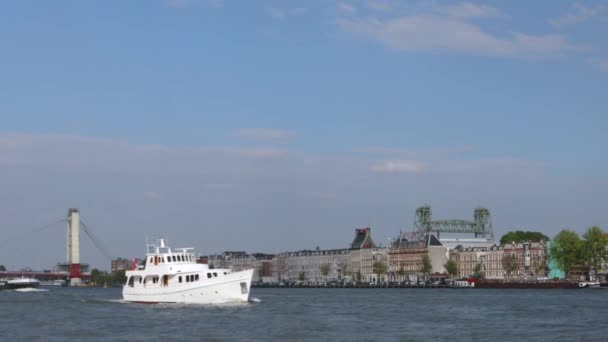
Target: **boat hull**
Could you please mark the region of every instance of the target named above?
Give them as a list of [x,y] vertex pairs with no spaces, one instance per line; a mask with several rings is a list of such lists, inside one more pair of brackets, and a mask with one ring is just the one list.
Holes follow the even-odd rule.
[[40,284],[38,280],[34,279],[12,279],[14,280],[9,280],[0,282],[0,289],[10,290],[26,288],[38,288]]
[[234,302],[247,302],[249,298],[253,270],[245,270],[247,271],[234,272],[227,276],[209,281],[198,283],[188,283],[171,286],[155,286],[147,288],[134,288],[127,286],[123,286],[123,297],[125,301],[137,303],[182,303],[205,304],[214,304]]

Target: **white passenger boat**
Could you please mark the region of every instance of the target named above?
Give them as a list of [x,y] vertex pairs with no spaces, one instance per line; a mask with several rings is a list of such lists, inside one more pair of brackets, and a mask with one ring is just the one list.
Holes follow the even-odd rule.
[[0,289],[13,289],[34,288],[39,288],[40,283],[37,279],[31,278],[27,278],[24,277],[20,278],[12,279],[0,281]]
[[157,244],[148,246],[148,251],[143,265],[138,265],[135,270],[126,271],[127,281],[123,288],[123,297],[125,301],[143,303],[192,303],[205,304],[248,301],[251,283],[254,269],[233,272],[229,269],[210,269],[207,264],[197,264],[193,248],[182,248],[171,250],[161,238]]

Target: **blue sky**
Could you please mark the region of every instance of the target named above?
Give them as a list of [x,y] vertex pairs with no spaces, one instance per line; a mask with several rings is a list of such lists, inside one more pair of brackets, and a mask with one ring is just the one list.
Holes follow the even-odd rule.
[[[370,225],[380,240],[410,227],[416,206],[426,203],[433,205],[435,218],[469,218],[478,204],[492,210],[497,236],[515,227],[542,230],[552,235],[565,226],[580,231],[594,224],[606,227],[606,156],[608,49],[608,6],[605,2],[535,1],[316,1],[154,0],[146,1],[16,1],[0,3],[0,184],[4,190],[0,196],[0,228],[4,234],[46,223],[74,206],[82,208],[84,221],[120,255],[130,257],[131,249],[147,235],[165,235],[168,229],[176,244],[198,241],[196,247],[206,253],[230,249],[275,251],[316,247],[340,247],[348,244],[354,227]],[[62,249],[39,256],[53,260],[62,258]],[[101,257],[90,251],[91,262],[103,264]],[[44,261],[31,259],[28,264],[45,265]],[[59,245],[65,239],[49,235]]]

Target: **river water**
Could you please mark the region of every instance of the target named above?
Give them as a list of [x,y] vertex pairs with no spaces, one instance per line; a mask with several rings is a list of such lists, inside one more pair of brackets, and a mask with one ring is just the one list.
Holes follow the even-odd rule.
[[208,306],[167,304],[148,305],[123,303],[119,288],[49,288],[48,291],[30,292],[0,291],[0,340],[5,341],[292,341],[577,341],[608,341],[608,290],[585,289],[563,290],[465,289],[252,289],[253,303]]

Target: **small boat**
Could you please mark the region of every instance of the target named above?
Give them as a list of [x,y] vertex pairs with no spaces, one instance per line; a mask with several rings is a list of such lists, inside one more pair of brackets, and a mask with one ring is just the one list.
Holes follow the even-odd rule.
[[456,280],[452,282],[451,287],[454,288],[474,288],[475,286],[475,282],[470,282],[466,280]]
[[31,278],[17,278],[15,279],[11,279],[0,281],[0,289],[4,289],[9,290],[27,288],[39,288],[40,283],[37,279]]
[[580,288],[600,288],[601,286],[600,282],[598,281],[592,281],[588,282],[580,282],[579,285]]
[[148,252],[144,261],[143,265],[138,265],[132,270],[126,272],[127,281],[122,292],[124,300],[128,302],[145,303],[186,303],[209,304],[232,302],[248,302],[250,290],[254,269],[235,272],[229,269],[210,269],[207,264],[197,264],[193,248],[178,248],[174,250],[165,245],[165,241],[161,239],[155,245],[148,245]]

